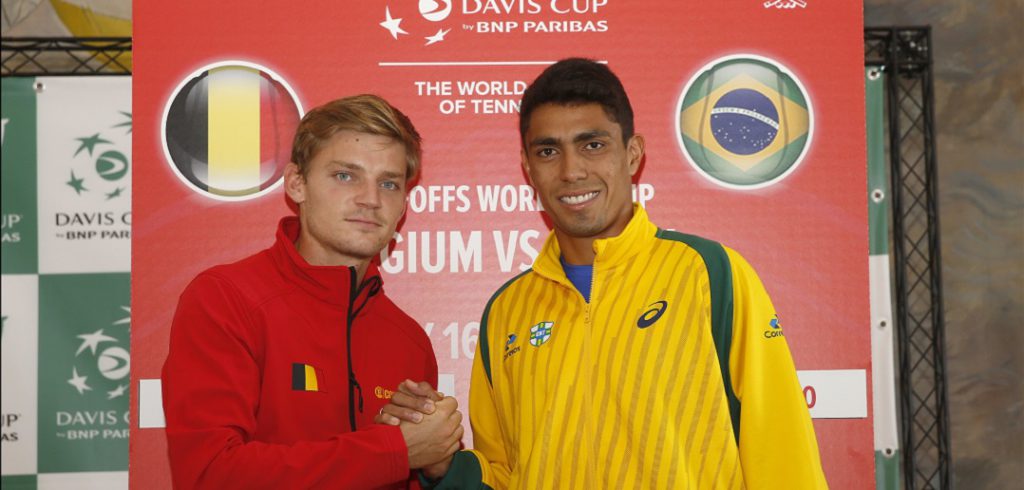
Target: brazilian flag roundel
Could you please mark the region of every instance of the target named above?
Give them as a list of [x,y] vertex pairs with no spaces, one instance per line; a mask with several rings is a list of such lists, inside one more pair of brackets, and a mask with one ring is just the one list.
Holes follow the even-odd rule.
[[698,172],[716,184],[735,189],[756,189],[776,183],[796,169],[809,147],[813,131],[813,114],[809,97],[800,82],[786,69],[772,60],[755,55],[737,55],[719,59],[707,65],[694,75],[684,90],[680,99],[677,118],[679,143],[686,157]]
[[195,72],[180,83],[165,106],[162,130],[162,140],[167,161],[177,176],[194,191],[217,200],[246,200],[266,194],[279,185],[290,156],[292,139],[303,113],[296,95],[283,79],[264,67],[241,61],[230,61],[212,64]]

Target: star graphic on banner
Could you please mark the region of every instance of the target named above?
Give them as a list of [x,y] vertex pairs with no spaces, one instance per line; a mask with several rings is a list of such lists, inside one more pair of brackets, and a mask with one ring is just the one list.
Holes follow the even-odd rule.
[[124,188],[120,187],[118,187],[113,191],[109,193],[106,194],[106,200],[110,200],[116,197],[120,196]]
[[436,35],[424,37],[427,41],[425,45],[430,45],[444,40],[444,36],[452,29],[445,30],[439,29]]
[[84,340],[76,352],[76,356],[88,347],[90,349],[92,354],[95,355],[96,349],[101,342],[106,342],[117,341],[117,339],[103,334],[103,329],[100,329],[91,334],[84,334],[76,336]]
[[127,385],[119,385],[116,389],[108,392],[108,400],[116,398],[124,395],[127,389]]
[[398,34],[409,34],[405,31],[399,26],[402,20],[401,18],[392,18],[389,8],[386,5],[386,20],[378,24],[388,30],[394,39],[398,40]]
[[121,306],[121,309],[125,311],[129,315],[126,317],[118,320],[112,323],[112,325],[130,325],[131,316],[131,311],[130,306]]
[[73,367],[73,377],[67,381],[68,383],[75,387],[78,391],[80,395],[85,393],[84,391],[93,389],[86,384],[87,376],[80,376],[77,372],[77,368]]
[[84,179],[80,178],[76,178],[72,169],[70,179],[66,184],[70,186],[75,190],[78,195],[81,195],[82,191],[88,191],[88,189],[84,187]]
[[126,135],[132,133],[132,126],[133,122],[132,113],[123,111],[118,111],[127,118],[127,121],[121,123],[114,126],[114,128],[121,127],[127,127]]
[[88,150],[90,156],[92,156],[94,148],[97,144],[106,143],[111,143],[111,141],[101,138],[99,132],[94,135],[89,137],[77,138],[75,139],[81,142],[81,146],[76,151],[73,156],[77,156],[82,150]]

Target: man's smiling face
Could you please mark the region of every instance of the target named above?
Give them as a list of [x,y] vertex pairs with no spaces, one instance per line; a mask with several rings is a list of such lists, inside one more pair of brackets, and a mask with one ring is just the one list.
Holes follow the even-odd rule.
[[643,153],[642,137],[635,135],[624,143],[620,125],[610,119],[600,104],[592,103],[565,105],[548,103],[537,107],[530,116],[529,127],[525,135],[522,164],[554,225],[559,239],[591,239],[615,236],[621,233],[632,217],[631,179],[639,168]]

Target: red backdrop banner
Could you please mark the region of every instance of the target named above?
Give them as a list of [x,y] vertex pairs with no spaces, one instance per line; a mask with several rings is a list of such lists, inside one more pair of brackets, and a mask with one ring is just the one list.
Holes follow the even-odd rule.
[[[863,94],[862,5],[858,2],[731,0],[720,1],[530,0],[407,0],[259,2],[181,0],[177,2],[136,2],[134,14],[134,140],[132,385],[159,377],[178,294],[201,269],[235,260],[271,245],[277,219],[290,212],[276,179],[288,156],[292,128],[301,111],[347,94],[378,93],[409,115],[425,139],[423,178],[410,194],[408,213],[383,267],[387,292],[426,329],[434,345],[443,385],[465,406],[480,316],[490,294],[510,277],[529,266],[549,229],[520,168],[517,112],[522,90],[550,62],[573,55],[605,61],[622,79],[634,107],[636,131],[646,136],[647,156],[634,190],[658,225],[714,239],[740,251],[756,267],[779,312],[799,370],[858,370],[870,379],[866,178]],[[856,406],[853,415],[816,415],[815,425],[827,477],[834,488],[874,488],[869,386],[843,385]],[[164,434],[147,410],[154,400],[134,388],[129,480],[137,489],[170,487]],[[809,402],[844,404],[814,396],[831,390],[810,388]],[[221,147],[232,130],[253,136]],[[224,161],[249,158],[247,169],[225,168]],[[189,104],[208,97],[208,113],[198,114]]]

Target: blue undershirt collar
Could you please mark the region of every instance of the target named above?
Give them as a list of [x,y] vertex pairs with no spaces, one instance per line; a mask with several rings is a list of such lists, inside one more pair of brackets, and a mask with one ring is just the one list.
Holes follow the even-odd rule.
[[592,283],[593,269],[593,265],[576,265],[570,264],[565,261],[564,257],[560,256],[559,259],[566,276],[570,281],[582,295],[587,303],[589,303]]

